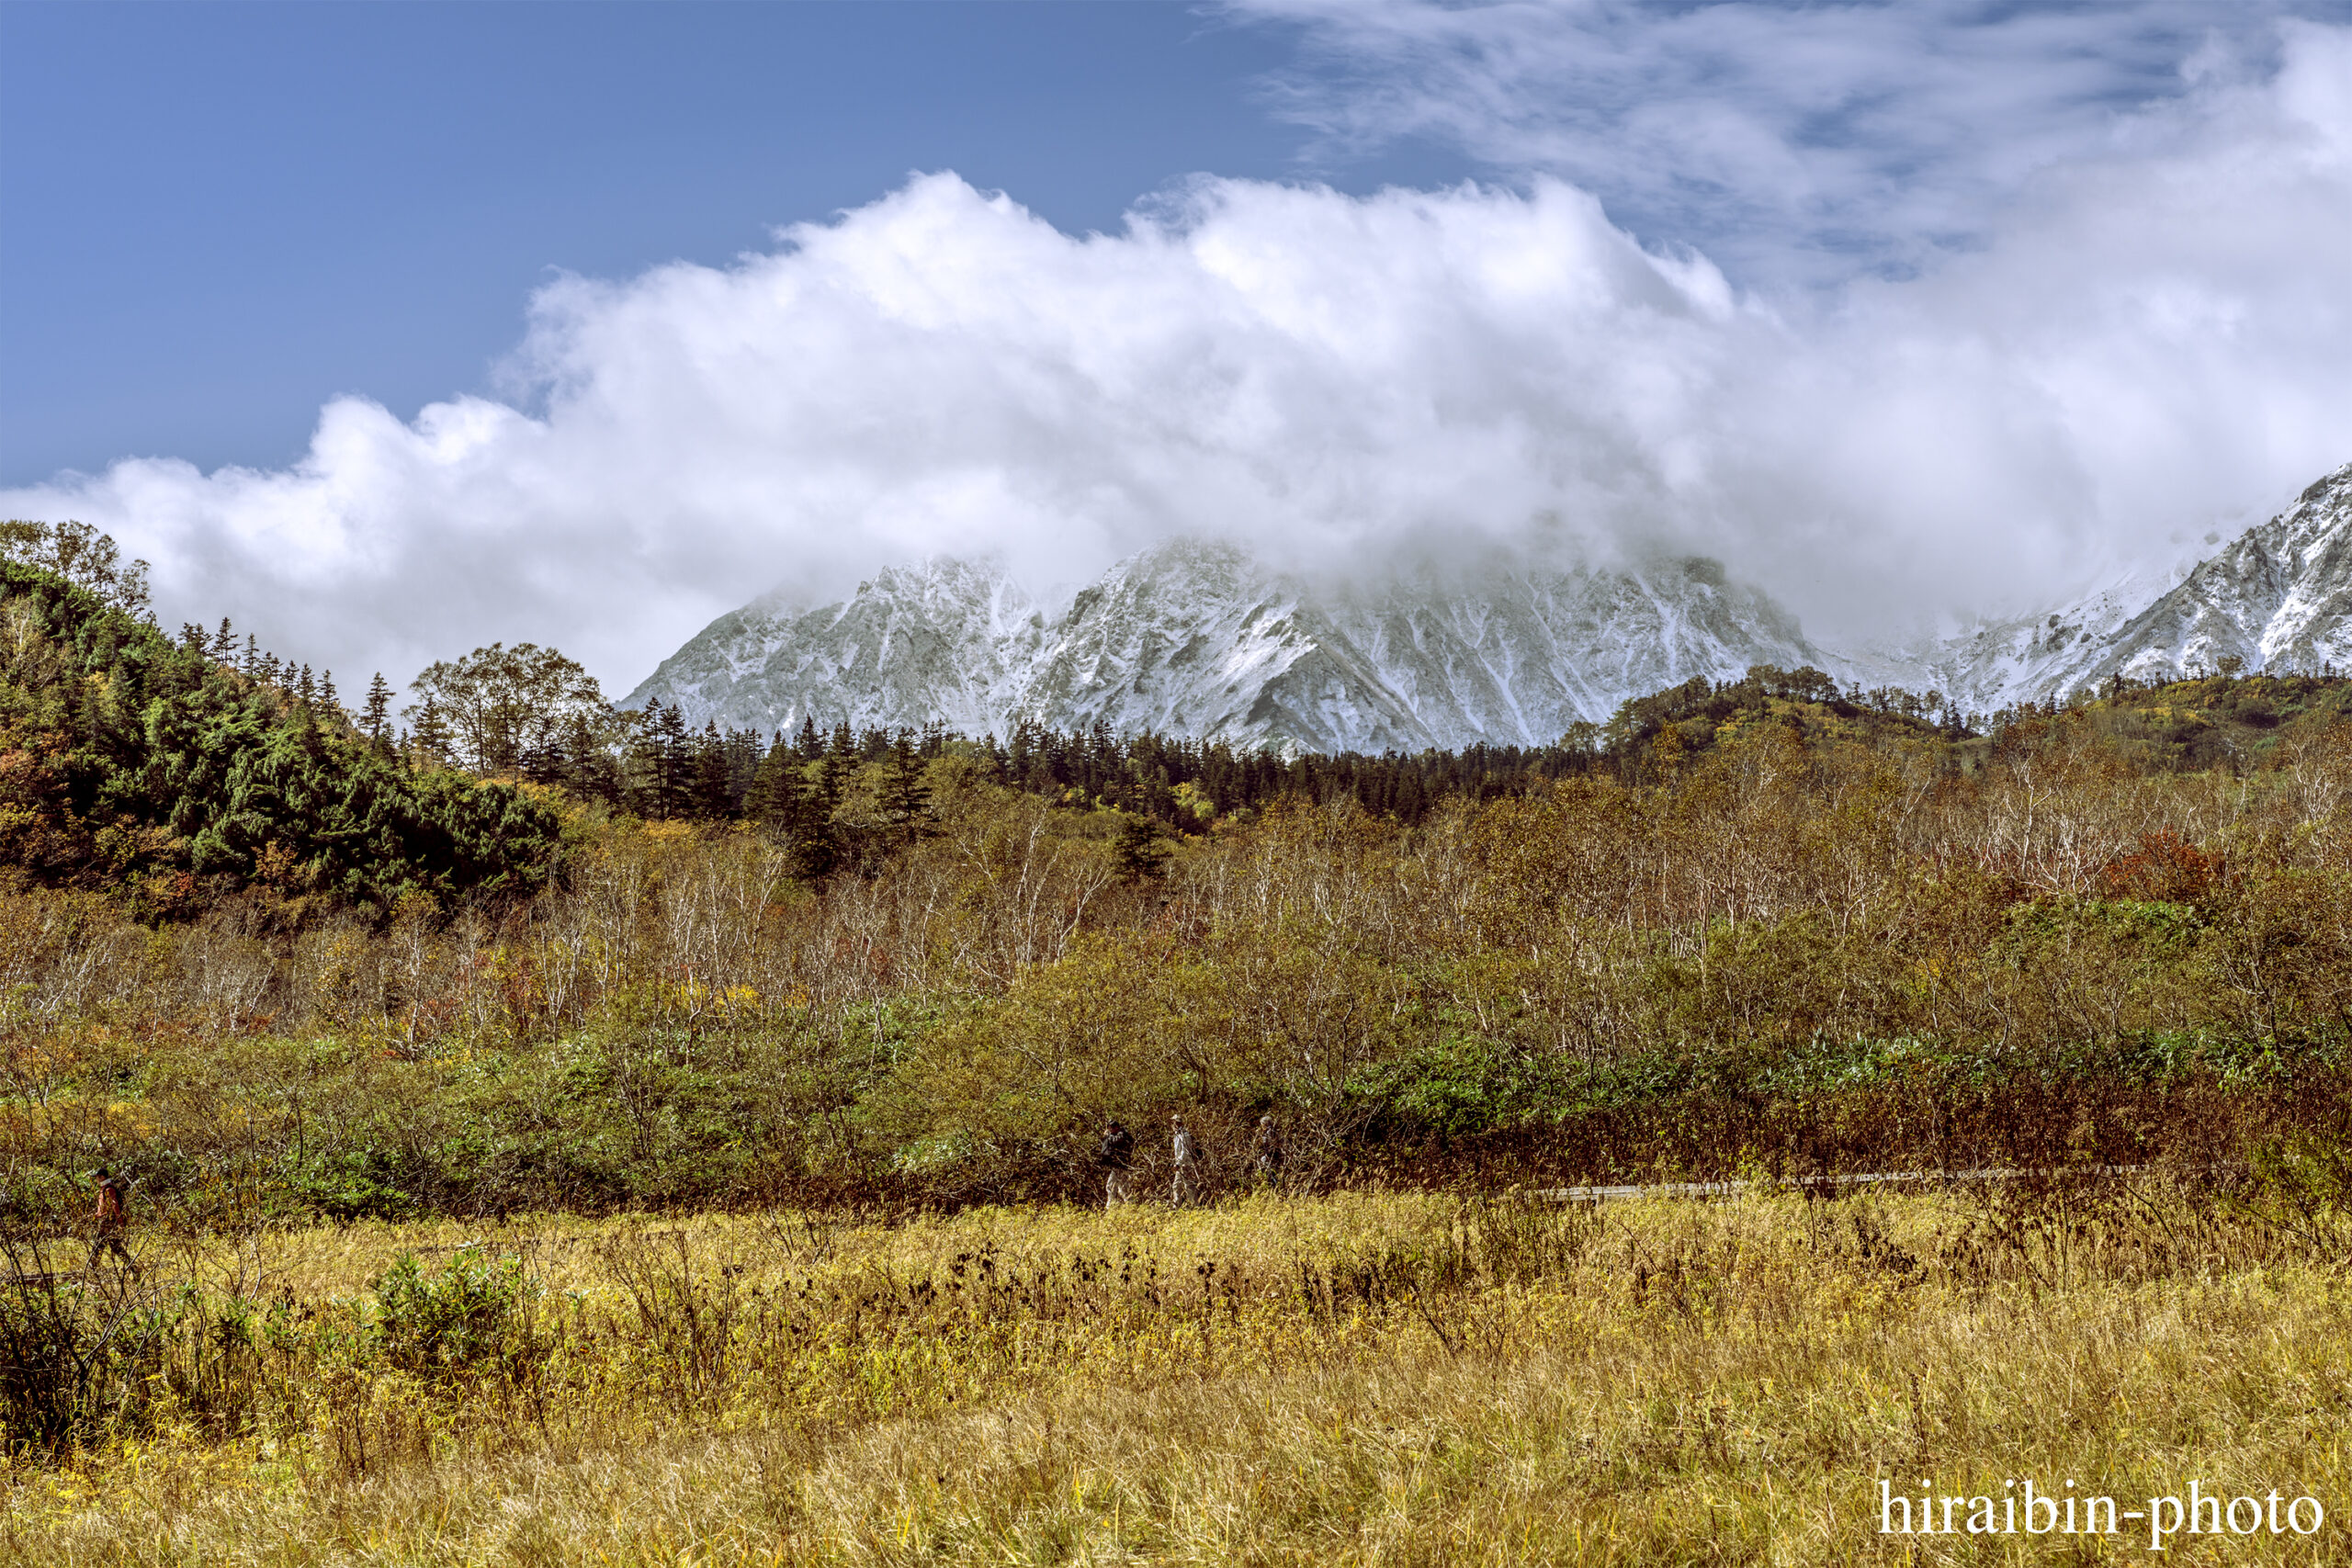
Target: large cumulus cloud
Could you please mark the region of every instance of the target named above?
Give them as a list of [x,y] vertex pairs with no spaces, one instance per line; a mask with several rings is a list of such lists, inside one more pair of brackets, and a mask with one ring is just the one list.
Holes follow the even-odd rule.
[[830,593],[880,565],[932,551],[999,554],[1030,578],[1072,580],[1171,533],[1225,533],[1295,560],[1360,562],[1439,530],[1568,532],[1600,550],[1707,549],[1789,598],[1817,632],[1879,630],[1902,615],[2053,598],[2122,563],[2175,555],[2352,456],[2352,32],[2296,24],[2270,70],[2218,73],[2020,175],[1976,240],[1906,276],[1871,268],[1836,288],[1734,285],[1699,251],[1636,240],[1581,187],[1539,174],[1512,186],[1372,195],[1204,178],[1108,235],[1065,236],[1011,199],[935,175],[728,266],[669,265],[624,281],[560,280],[536,297],[504,401],[459,399],[405,421],[356,398],[328,405],[306,458],[285,471],[198,470],[156,458],[0,495],[9,515],[82,516],[154,560],[165,618],[232,613],[285,651],[353,673],[408,670],[492,637],[559,643],[623,690],[707,618],[779,581]]

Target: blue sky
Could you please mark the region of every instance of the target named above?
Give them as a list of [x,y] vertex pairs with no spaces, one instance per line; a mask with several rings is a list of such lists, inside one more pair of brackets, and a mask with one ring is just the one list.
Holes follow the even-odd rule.
[[[12,0],[0,9],[0,482],[24,482],[132,455],[178,455],[200,465],[286,463],[299,456],[328,396],[361,391],[409,414],[428,400],[480,388],[519,333],[524,300],[553,268],[618,276],[680,256],[716,264],[766,243],[772,227],[865,204],[916,171],[952,168],[1073,231],[1115,227],[1136,198],[1197,170],[1275,178],[1290,174],[1309,133],[1269,116],[1263,81],[1290,57],[1286,28],[1238,28],[1179,5],[94,5]],[[1441,157],[1349,159],[1341,178],[1426,177]]]
[[1883,630],[1889,615],[2030,607],[2252,520],[2352,449],[2352,0],[1793,5],[1609,0],[1237,0],[1225,5],[69,5],[0,3],[0,510],[98,522],[153,561],[164,617],[232,615],[313,663],[400,672],[495,637],[558,642],[622,691],[700,624],[771,585],[821,598],[881,565],[933,551],[996,555],[1034,579],[1068,583],[1170,533],[1220,533],[1296,564],[1365,558],[1432,532],[1566,530],[1594,553],[1703,548],[1788,601],[1816,632]]

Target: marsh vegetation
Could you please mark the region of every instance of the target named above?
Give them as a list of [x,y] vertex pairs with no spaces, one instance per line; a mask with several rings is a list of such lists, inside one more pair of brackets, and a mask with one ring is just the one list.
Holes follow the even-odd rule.
[[[2299,1188],[2142,1175],[1827,1201],[1763,1190],[1732,1202],[1563,1206],[1521,1198],[1360,1193],[1237,1201],[1215,1210],[973,1208],[947,1217],[787,1213],[266,1231],[150,1254],[153,1280],[91,1387],[85,1439],[67,1454],[10,1462],[0,1551],[41,1562],[1351,1562],[2046,1561],[2041,1540],[1890,1540],[1875,1533],[1879,1482],[2001,1495],[2003,1478],[2071,1479],[2129,1499],[2206,1487],[2342,1496],[2352,1364],[2343,1215]],[[2183,1560],[2313,1562],[2312,1540],[2175,1540]],[[2075,1540],[2077,1560],[2107,1561],[2126,1542]]]
[[[2223,676],[2005,716],[1983,735],[1931,705],[1773,670],[1658,694],[1541,754],[1285,761],[1110,737],[817,737],[751,751],[606,750],[591,778],[536,742],[486,780],[190,633],[176,648],[107,601],[11,565],[0,733],[0,1393],[9,1429],[5,1549],[36,1562],[1875,1561],[1859,1510],[1879,1482],[2090,1475],[2126,1496],[2204,1475],[2344,1497],[2346,1197],[2352,1165],[2352,682]],[[1094,1210],[1102,1119],[1155,1130],[1178,1111],[1207,1145],[1209,1204]],[[1588,1210],[1531,1196],[1567,1182],[1740,1179],[1742,1198]],[[137,1271],[86,1258],[91,1171],[130,1168]],[[1804,1184],[1836,1173],[1996,1169],[2000,1181],[1861,1191]],[[1278,1192],[1246,1179],[1247,1127],[1271,1114],[1290,1149]],[[1926,1561],[2001,1561],[2006,1546],[1936,1541]],[[1146,1138],[1142,1190],[1165,1192],[1165,1139]]]

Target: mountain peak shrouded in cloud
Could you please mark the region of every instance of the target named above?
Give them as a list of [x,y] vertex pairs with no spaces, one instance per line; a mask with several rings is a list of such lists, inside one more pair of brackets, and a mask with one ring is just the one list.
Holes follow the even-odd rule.
[[1062,604],[1037,607],[998,570],[942,558],[877,574],[842,603],[793,614],[759,602],[715,621],[664,661],[623,705],[675,704],[691,722],[790,733],[805,723],[892,728],[943,724],[967,736],[1006,735],[1024,720],[1065,732],[1094,727],[1322,753],[1550,744],[1577,722],[1606,719],[1626,697],[1699,678],[1732,680],[1757,662],[1794,666],[1825,661],[1784,611],[1699,556],[1597,568],[1552,550],[1492,547],[1374,579],[1310,578],[1273,569],[1228,541],[1167,540],[1118,563]]
[[1626,227],[1590,188],[1539,170],[1507,183],[1372,193],[1204,176],[1144,206],[1118,233],[1064,234],[1006,196],[936,173],[723,267],[674,264],[618,281],[560,277],[537,295],[502,400],[460,398],[404,421],[362,398],[330,402],[301,462],[266,472],[144,458],[0,494],[8,515],[85,519],[152,560],[164,619],[231,615],[319,665],[398,674],[493,638],[559,645],[620,689],[762,582],[823,604],[888,565],[940,555],[996,561],[1015,581],[1074,585],[1170,538],[1230,540],[1275,570],[1370,573],[1445,541],[1559,536],[1600,564],[1704,555],[1790,609],[1815,637],[1895,637],[1913,617],[2029,610],[2155,556],[2169,563],[2340,461],[2352,421],[2352,30],[2297,23],[2278,32],[2275,60],[2148,106],[2107,103],[2093,133],[2064,116],[1996,201],[1973,207],[1968,243],[1796,289]]
[[1704,556],[1596,564],[1543,541],[1391,561],[1385,573],[1311,579],[1271,570],[1231,543],[1172,539],[1121,562],[1064,603],[1040,606],[995,568],[941,558],[878,573],[842,604],[791,613],[765,598],[715,621],[663,661],[624,705],[674,704],[689,720],[760,732],[930,727],[1004,737],[1024,721],[1066,733],[1094,728],[1324,753],[1551,745],[1581,722],[1604,722],[1627,700],[1697,680],[1732,682],[1757,665],[1820,671],[1860,689],[1895,685],[1973,715],[2103,688],[2117,677],[2155,682],[2222,668],[2310,673],[2352,666],[2352,467],[2346,465],[2168,584],[2149,575],[1909,648],[1822,647],[1777,604]]

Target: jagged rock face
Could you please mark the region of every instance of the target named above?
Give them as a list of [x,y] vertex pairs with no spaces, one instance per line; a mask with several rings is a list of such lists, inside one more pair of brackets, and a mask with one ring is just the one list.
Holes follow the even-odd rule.
[[724,726],[790,731],[812,716],[824,727],[845,717],[856,728],[936,720],[975,735],[1001,726],[1045,628],[1045,620],[1014,582],[985,568],[943,559],[914,569],[886,569],[845,603],[797,613],[769,596],[716,621],[669,659],[625,703],[633,708],[656,698],[677,704],[695,723],[715,717]]
[[1577,719],[1604,720],[1624,698],[1701,675],[1733,679],[1756,661],[1792,665],[1823,660],[1786,614],[1762,594],[1728,583],[1715,562],[1692,559],[1627,570],[1549,569],[1498,556],[1467,569],[1407,575],[1377,587],[1317,588],[1267,570],[1229,546],[1179,540],[1119,563],[1057,615],[1040,614],[1001,573],[954,560],[879,574],[843,604],[794,615],[763,600],[712,623],[625,701],[676,701],[691,719],[773,730],[846,717],[855,726],[942,723],[968,734],[1002,733],[1023,717],[1063,730],[1092,725],[1322,753],[1553,742]]
[[2028,698],[2036,700],[2069,684],[2085,660],[2109,645],[2118,631],[2162,589],[2132,579],[2100,590],[2061,610],[1979,624],[1952,637],[1894,650],[1873,650],[1847,661],[1866,685],[1884,683],[1942,694],[1966,710],[1987,711]]
[[2174,583],[2121,584],[2049,615],[1985,626],[1915,657],[1920,671],[1978,711],[2076,692],[2119,675],[2148,681],[2215,669],[2222,657],[2236,656],[2247,671],[2352,667],[2352,464],[2310,486],[2287,511],[2245,533]]
[[1781,607],[1703,558],[1608,568],[1553,564],[1496,551],[1446,566],[1400,570],[1375,583],[1320,587],[1269,570],[1230,546],[1178,540],[1121,562],[1057,613],[1043,610],[999,570],[947,558],[879,573],[844,603],[798,613],[764,599],[712,623],[625,701],[675,701],[690,719],[770,731],[847,719],[854,727],[942,724],[967,734],[1004,733],[1022,717],[1064,730],[1091,726],[1323,752],[1550,744],[1577,720],[1605,720],[1623,701],[1700,676],[1734,680],[1752,664],[1814,665],[1855,683],[1938,691],[1971,712],[2073,692],[2121,673],[2140,680],[2211,668],[2233,654],[2250,670],[2352,667],[2352,464],[2174,582],[2127,579],[2054,612],[1977,626],[1957,637],[1905,649],[1832,651],[1813,645]]
[[1231,547],[1181,540],[1122,562],[1075,599],[1035,663],[1015,714],[1063,730],[1103,721],[1121,733],[1146,730],[1250,745],[1291,745],[1312,750],[1420,749],[1439,743],[1415,720],[1376,669],[1366,663],[1298,584],[1266,572]]
[[1377,593],[1349,595],[1334,610],[1340,631],[1394,686],[1406,707],[1451,747],[1470,743],[1537,744],[1556,740],[1575,721],[1604,721],[1627,696],[1650,693],[1698,676],[1734,680],[1755,663],[1818,664],[1826,657],[1806,641],[1793,618],[1762,593],[1727,582],[1719,564],[1698,558],[1619,570],[1547,570],[1498,557],[1467,573],[1412,575],[1396,579]]
[[2352,464],[2309,487],[2290,509],[2243,536],[2130,621],[2076,682],[2078,685],[2119,673],[2138,678],[2215,666],[2222,657],[2236,655],[2249,671],[2352,666]]

